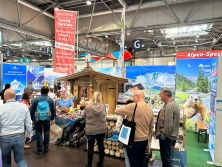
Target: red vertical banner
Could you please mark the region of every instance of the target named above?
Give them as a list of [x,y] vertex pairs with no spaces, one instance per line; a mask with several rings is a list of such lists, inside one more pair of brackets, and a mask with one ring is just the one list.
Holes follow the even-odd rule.
[[74,48],[75,44],[76,24],[76,20],[77,12],[71,11],[54,9],[55,23],[55,47],[54,62],[54,66],[53,71],[62,73],[73,74],[74,72],[74,61],[75,55]]

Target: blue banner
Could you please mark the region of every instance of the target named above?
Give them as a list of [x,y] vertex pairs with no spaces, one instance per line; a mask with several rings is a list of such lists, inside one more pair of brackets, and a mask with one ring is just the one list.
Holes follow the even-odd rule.
[[27,86],[26,81],[26,66],[18,65],[7,64],[3,64],[3,74],[2,72],[3,79],[3,83],[2,87],[4,88],[4,86],[6,83],[10,83],[11,84],[11,88],[14,89],[17,95],[22,94],[23,94],[24,90],[25,87]]
[[40,66],[27,66],[27,82],[32,82],[34,89],[40,89],[44,84],[44,67]]

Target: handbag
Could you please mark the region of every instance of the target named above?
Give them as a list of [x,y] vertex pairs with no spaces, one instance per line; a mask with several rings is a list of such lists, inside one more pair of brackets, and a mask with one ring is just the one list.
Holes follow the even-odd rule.
[[134,142],[135,133],[136,123],[134,121],[135,113],[137,106],[137,102],[134,109],[134,111],[131,121],[129,121],[126,119],[124,120],[119,134],[118,141],[119,141],[128,146],[132,146]]
[[172,149],[171,152],[171,153],[170,157],[173,165],[177,165],[183,167],[187,167],[187,154],[186,150],[182,151],[176,151]]

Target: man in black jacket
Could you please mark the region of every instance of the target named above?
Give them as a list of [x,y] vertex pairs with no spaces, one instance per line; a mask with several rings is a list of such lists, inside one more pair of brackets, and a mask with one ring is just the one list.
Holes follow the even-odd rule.
[[[48,151],[49,138],[50,134],[50,124],[51,126],[54,122],[55,112],[55,107],[53,99],[48,96],[49,89],[47,86],[43,86],[41,89],[41,94],[40,96],[33,99],[30,109],[30,112],[32,121],[34,121],[35,125],[36,136],[37,144],[37,149],[34,151],[38,154],[43,154],[43,153]],[[38,107],[38,103],[43,101],[47,101],[48,103],[49,109],[50,111],[49,115],[51,115],[48,119],[44,120],[42,120],[38,118],[36,118],[36,111]],[[44,142],[42,139],[42,125],[44,129]]]

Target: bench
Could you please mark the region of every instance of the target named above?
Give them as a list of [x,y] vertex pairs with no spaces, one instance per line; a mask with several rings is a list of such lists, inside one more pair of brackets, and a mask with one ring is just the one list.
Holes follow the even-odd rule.
[[205,134],[205,139],[203,141],[205,144],[207,140],[207,128],[203,121],[197,120],[196,123],[196,125],[198,129],[198,142],[200,142],[200,135]]

